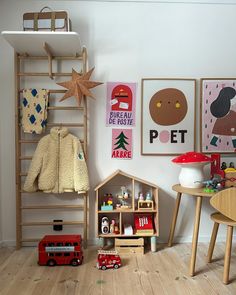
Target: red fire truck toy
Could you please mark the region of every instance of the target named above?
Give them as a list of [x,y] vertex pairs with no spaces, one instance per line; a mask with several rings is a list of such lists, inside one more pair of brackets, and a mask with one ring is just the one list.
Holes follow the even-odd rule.
[[73,266],[77,266],[82,264],[83,258],[83,253],[81,243],[81,235],[47,235],[38,243],[38,264],[41,265],[55,266],[56,265],[67,265],[69,264]]
[[107,268],[111,268],[118,269],[121,265],[121,260],[120,256],[119,256],[117,251],[112,251],[98,250],[97,267],[99,269],[106,270]]

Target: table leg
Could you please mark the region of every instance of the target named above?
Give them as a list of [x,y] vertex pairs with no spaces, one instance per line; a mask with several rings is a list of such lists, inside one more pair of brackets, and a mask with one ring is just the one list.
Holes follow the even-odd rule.
[[178,192],[177,195],[174,211],[172,219],[172,222],[170,230],[169,238],[168,242],[168,246],[171,247],[172,245],[172,243],[174,235],[176,223],[179,209],[182,193]]
[[200,196],[198,196],[196,202],[195,219],[194,229],[193,234],[192,245],[192,249],[190,265],[190,276],[194,276],[195,272],[195,266],[197,250],[198,236],[199,232],[200,218],[201,213],[202,197]]

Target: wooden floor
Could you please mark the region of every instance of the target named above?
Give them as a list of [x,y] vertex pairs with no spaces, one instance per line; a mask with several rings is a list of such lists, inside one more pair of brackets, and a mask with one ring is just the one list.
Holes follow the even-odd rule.
[[157,253],[153,253],[149,252],[142,256],[130,256],[122,257],[123,266],[117,270],[112,269],[104,271],[96,269],[96,262],[97,252],[95,248],[90,248],[84,252],[84,261],[82,265],[78,267],[67,266],[47,267],[37,265],[37,249],[25,247],[18,251],[13,249],[5,248],[0,248],[0,295],[26,295],[30,294],[37,295],[41,294],[44,295],[83,295],[92,294],[97,295],[102,294],[107,295],[111,294],[128,295],[150,294],[160,295],[164,294],[173,295],[182,294],[198,295],[208,294],[206,295],[216,294],[223,295],[232,294],[236,294],[236,256],[235,247],[233,247],[230,276],[232,280],[230,285],[225,286],[222,282],[224,247],[224,243],[218,243],[213,256],[214,260],[211,264],[206,264],[205,261],[208,245],[200,243],[198,247],[197,263],[196,265],[198,272],[196,276],[191,278],[188,274],[191,244],[182,244],[174,245],[171,249],[161,246]]

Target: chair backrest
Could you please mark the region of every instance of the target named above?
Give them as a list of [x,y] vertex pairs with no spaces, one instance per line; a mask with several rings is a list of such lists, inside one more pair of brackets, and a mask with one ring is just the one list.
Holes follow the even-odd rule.
[[236,187],[230,187],[232,188],[225,189],[217,193],[210,199],[210,203],[214,208],[227,217],[235,221],[236,221]]

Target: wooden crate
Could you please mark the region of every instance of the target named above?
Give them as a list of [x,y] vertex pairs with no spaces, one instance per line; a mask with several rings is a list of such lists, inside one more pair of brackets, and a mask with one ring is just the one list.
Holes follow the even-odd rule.
[[144,254],[144,238],[132,239],[125,239],[115,238],[115,250],[119,252],[119,254]]

